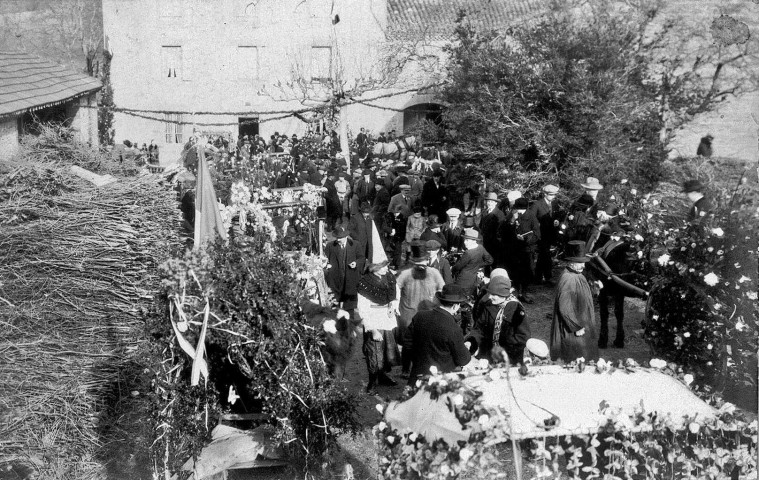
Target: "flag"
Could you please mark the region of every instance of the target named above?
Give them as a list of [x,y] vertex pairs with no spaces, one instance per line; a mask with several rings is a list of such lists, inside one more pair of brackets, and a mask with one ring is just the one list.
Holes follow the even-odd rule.
[[227,233],[224,228],[207,162],[205,156],[205,151],[203,145],[198,145],[197,150],[198,161],[195,206],[194,249],[198,249],[206,242],[215,240],[216,232],[222,239],[227,240]]

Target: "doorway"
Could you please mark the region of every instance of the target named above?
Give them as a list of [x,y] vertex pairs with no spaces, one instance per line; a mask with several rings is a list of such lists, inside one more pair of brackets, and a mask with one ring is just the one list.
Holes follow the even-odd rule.
[[247,136],[252,137],[259,134],[259,121],[258,117],[238,117],[238,133],[240,137],[247,135]]

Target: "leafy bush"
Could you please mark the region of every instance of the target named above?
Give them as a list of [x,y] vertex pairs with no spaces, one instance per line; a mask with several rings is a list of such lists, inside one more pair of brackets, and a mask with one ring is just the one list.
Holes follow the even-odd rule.
[[[164,349],[164,361],[158,368],[157,425],[168,425],[168,434],[154,445],[153,452],[160,465],[168,452],[165,468],[173,471],[190,456],[198,454],[215,422],[213,414],[221,408],[228,409],[227,393],[233,385],[247,410],[256,405],[276,427],[277,439],[294,455],[315,462],[336,445],[336,438],[341,432],[357,432],[356,401],[346,389],[329,376],[320,352],[323,333],[309,326],[296,299],[301,295],[297,261],[285,255],[274,245],[264,250],[265,237],[254,237],[244,241],[233,241],[228,245],[217,245],[207,254],[189,253],[183,258],[170,261],[162,267],[164,288],[161,294],[160,314],[151,318],[149,328],[156,343],[172,346]],[[192,360],[174,346],[174,333],[168,318],[202,318],[207,300],[211,319],[205,341],[208,353],[209,387],[187,386]],[[201,329],[191,323],[184,336],[191,344],[196,345]]]

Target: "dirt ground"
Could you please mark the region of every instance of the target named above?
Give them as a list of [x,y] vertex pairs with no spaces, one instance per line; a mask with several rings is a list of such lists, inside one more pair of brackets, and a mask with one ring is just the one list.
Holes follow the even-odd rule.
[[[377,394],[370,396],[365,393],[368,378],[363,355],[359,347],[355,352],[346,372],[346,386],[358,394],[359,401],[358,410],[363,429],[355,438],[344,436],[340,438],[343,458],[334,462],[337,466],[350,462],[355,480],[376,479],[378,474],[378,463],[377,448],[372,432],[372,427],[381,421],[381,416],[375,407],[380,403],[397,399],[402,392],[407,380],[400,377],[400,367],[395,367],[390,376],[398,382],[396,387],[380,386],[376,388]],[[636,299],[626,299],[625,312],[625,322],[626,344],[624,349],[610,348],[600,351],[600,356],[607,360],[632,358],[639,362],[650,360],[650,349],[642,337],[641,322],[644,317],[644,303]],[[530,297],[534,300],[534,304],[525,304],[525,310],[531,323],[532,337],[537,338],[549,343],[553,305],[554,287],[539,285],[530,288]],[[259,479],[274,480],[294,478],[293,473],[287,469],[268,469],[265,471],[257,470],[230,472],[229,479]],[[325,472],[316,478],[347,478],[341,470]],[[507,446],[501,453],[508,471],[511,467],[511,457],[510,450]],[[616,333],[616,322],[611,313],[609,337],[612,341]],[[558,278],[560,270],[556,269],[554,279]],[[598,322],[598,308],[595,315]]]

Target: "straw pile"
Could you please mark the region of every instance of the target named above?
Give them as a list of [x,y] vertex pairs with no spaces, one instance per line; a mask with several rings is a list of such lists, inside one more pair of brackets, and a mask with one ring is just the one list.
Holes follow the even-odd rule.
[[[122,178],[116,183],[98,188],[68,173],[70,160],[50,152],[43,158],[38,152],[11,164],[0,164],[0,332],[0,448],[0,472],[31,473],[39,479],[91,479],[107,477],[107,451],[119,437],[111,425],[102,424],[112,419],[113,403],[137,395],[124,386],[124,367],[145,342],[140,311],[148,305],[158,286],[155,266],[173,253],[178,245],[179,215],[174,194],[159,186],[153,177]],[[68,155],[71,148],[58,149]]]

